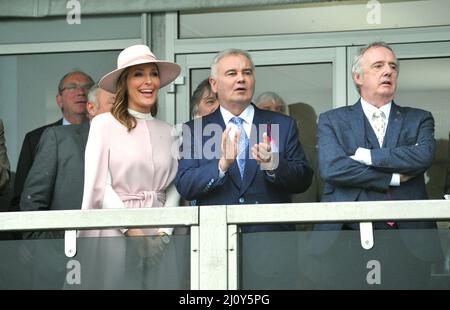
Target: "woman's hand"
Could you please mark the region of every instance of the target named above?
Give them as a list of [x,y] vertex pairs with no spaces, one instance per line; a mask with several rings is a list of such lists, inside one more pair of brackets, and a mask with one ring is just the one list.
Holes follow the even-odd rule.
[[153,264],[157,264],[160,260],[164,252],[165,244],[162,239],[162,236],[150,236],[146,235],[142,229],[129,229],[126,234],[127,236],[134,237],[140,237],[133,241],[137,246],[137,250],[141,258],[147,259]]

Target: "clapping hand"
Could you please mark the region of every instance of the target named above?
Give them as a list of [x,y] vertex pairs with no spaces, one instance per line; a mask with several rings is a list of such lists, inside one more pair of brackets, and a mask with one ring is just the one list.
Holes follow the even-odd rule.
[[228,127],[222,135],[221,146],[221,157],[219,161],[219,166],[222,171],[227,171],[228,169],[233,163],[236,159],[238,151],[238,143],[240,132],[236,131],[232,140],[229,135],[231,128],[232,127]]
[[272,171],[276,168],[276,164],[272,151],[270,142],[267,133],[263,133],[263,142],[256,144],[252,147],[252,155],[260,166],[262,170],[265,170]]

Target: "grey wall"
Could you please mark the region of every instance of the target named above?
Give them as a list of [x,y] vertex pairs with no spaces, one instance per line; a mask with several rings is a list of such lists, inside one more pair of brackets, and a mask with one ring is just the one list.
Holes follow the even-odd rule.
[[2,118],[5,127],[6,143],[8,152],[8,156],[11,162],[12,167],[16,167],[16,159],[18,156],[17,148],[18,148],[18,126],[17,117],[18,113],[17,98],[18,81],[17,74],[17,56],[0,56],[0,118]]
[[0,65],[2,69],[0,73],[0,90],[2,101],[0,111],[6,125],[8,152],[11,161],[12,171],[16,170],[17,161],[24,135],[29,131],[41,126],[55,121],[61,117],[61,113],[56,103],[57,86],[61,77],[66,73],[73,70],[81,70],[91,75],[95,81],[116,66],[117,51],[103,52],[57,53],[13,56],[0,56]]

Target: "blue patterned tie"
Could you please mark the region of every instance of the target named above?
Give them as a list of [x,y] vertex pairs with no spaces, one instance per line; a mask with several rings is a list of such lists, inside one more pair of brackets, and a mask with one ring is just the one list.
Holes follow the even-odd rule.
[[240,132],[238,144],[238,149],[237,160],[240,173],[241,177],[241,179],[243,179],[245,168],[246,152],[249,141],[243,126],[243,119],[239,117],[233,117],[230,121],[237,126]]

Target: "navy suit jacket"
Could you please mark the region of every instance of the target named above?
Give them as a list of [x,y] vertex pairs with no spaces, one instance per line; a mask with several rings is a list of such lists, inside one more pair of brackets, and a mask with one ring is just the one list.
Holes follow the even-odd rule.
[[[176,186],[182,197],[188,200],[196,200],[197,205],[210,205],[287,203],[291,202],[291,194],[303,192],[310,186],[313,172],[308,163],[303,150],[299,141],[296,123],[293,118],[274,112],[262,110],[254,106],[255,111],[250,139],[249,147],[262,140],[263,133],[267,131],[279,149],[279,157],[278,166],[275,171],[275,177],[271,177],[258,165],[254,159],[247,159],[243,180],[241,178],[236,160],[221,180],[219,176],[218,165],[221,152],[221,136],[226,127],[219,108],[208,116],[185,123],[183,130],[183,142],[176,180]],[[269,226],[258,225],[251,227],[247,226],[246,231],[259,231],[292,229],[290,225]]]
[[[434,126],[434,120],[431,113],[420,109],[398,106],[393,102],[382,148],[380,148],[374,132],[366,118],[359,100],[355,105],[334,109],[320,115],[318,127],[318,151],[320,172],[325,183],[322,202],[365,201],[388,200],[419,200],[428,198],[425,187],[424,172],[431,166],[435,151]],[[358,147],[371,149],[372,166],[367,166],[350,158],[356,151]],[[398,228],[410,229],[431,228],[436,228],[435,222],[398,222]],[[393,173],[416,175],[412,179],[397,186],[389,186]],[[342,228],[342,224],[317,224],[314,230],[338,230]]]
[[[355,105],[332,110],[320,115],[318,133],[318,146],[319,164],[321,175],[325,182],[324,194],[321,201],[353,201],[386,200],[386,191],[390,190],[391,200],[414,200],[427,199],[424,177],[424,172],[431,166],[435,150],[434,127],[434,119],[430,112],[414,108],[400,107],[393,103],[382,149],[379,146],[375,134],[366,134],[365,116],[359,100]],[[350,158],[356,151],[358,147],[371,149],[371,155],[373,164],[369,167]],[[417,176],[399,186],[389,186],[393,173],[398,173]],[[371,127],[367,131],[372,132]]]

